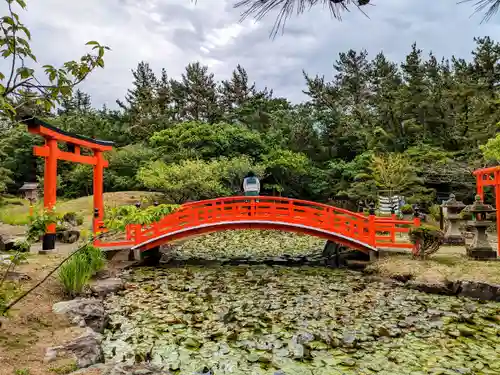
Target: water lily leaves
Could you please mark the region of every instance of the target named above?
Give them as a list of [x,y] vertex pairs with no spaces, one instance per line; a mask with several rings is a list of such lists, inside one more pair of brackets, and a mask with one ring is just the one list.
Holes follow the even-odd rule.
[[195,349],[199,348],[201,345],[201,344],[196,338],[188,337],[184,342],[184,346],[188,348]]
[[[299,375],[426,374],[438,371],[456,374],[500,374],[500,323],[498,303],[480,303],[458,300],[453,297],[428,295],[417,291],[392,287],[379,283],[366,284],[361,274],[347,271],[304,267],[296,268],[247,266],[224,266],[135,269],[129,273],[128,285],[133,286],[118,296],[111,296],[104,302],[110,317],[110,327],[104,334],[103,346],[106,360],[127,361],[148,360],[167,371],[193,375],[207,368],[214,375],[236,374]],[[205,249],[210,251],[218,245],[214,243]]]
[[328,345],[321,341],[312,341],[307,344],[308,348],[315,350],[324,350],[328,349]]

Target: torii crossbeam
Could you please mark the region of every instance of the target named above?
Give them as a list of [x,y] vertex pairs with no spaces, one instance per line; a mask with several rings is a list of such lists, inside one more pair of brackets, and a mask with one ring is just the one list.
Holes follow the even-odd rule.
[[[83,164],[92,165],[94,169],[93,174],[93,193],[94,215],[94,224],[104,218],[103,185],[103,176],[104,168],[108,166],[108,162],[104,158],[103,152],[111,150],[114,143],[109,141],[98,140],[70,133],[49,124],[36,118],[29,118],[22,121],[28,126],[28,132],[42,136],[45,140],[45,146],[34,146],[34,155],[45,158],[44,177],[44,208],[49,211],[55,206],[57,197],[57,160],[63,160]],[[56,223],[49,225],[43,239],[42,251],[46,252],[55,249],[56,231]],[[67,144],[67,151],[60,150],[59,144]]]

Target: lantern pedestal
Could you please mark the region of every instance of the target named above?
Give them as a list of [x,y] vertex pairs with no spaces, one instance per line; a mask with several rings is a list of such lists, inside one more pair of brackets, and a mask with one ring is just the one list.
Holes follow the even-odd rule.
[[487,236],[486,231],[493,223],[492,221],[469,221],[467,224],[476,228],[474,238],[471,244],[466,248],[467,252],[467,256],[476,259],[492,259],[496,258],[496,253],[493,249],[488,240]]
[[476,195],[474,203],[470,206],[468,210],[473,216],[473,220],[467,222],[468,225],[474,227],[476,232],[473,240],[470,246],[467,246],[467,255],[472,258],[480,260],[493,259],[497,256],[489,242],[487,237],[486,230],[494,223],[487,219],[487,215],[496,211],[491,205],[484,204],[480,196]]

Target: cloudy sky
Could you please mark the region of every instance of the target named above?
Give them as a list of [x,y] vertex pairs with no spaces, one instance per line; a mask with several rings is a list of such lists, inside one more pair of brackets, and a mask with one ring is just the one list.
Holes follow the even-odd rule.
[[356,11],[344,15],[342,23],[332,19],[328,11],[319,8],[289,21],[284,35],[272,40],[268,37],[274,21],[273,15],[258,23],[250,21],[239,24],[239,11],[232,8],[233,0],[199,0],[196,5],[189,0],[27,0],[28,10],[19,14],[31,30],[33,37],[32,47],[40,63],[56,64],[81,56],[85,51],[85,41],[96,40],[111,47],[112,51],[106,57],[106,68],[94,73],[81,88],[92,95],[94,105],[99,106],[103,104],[114,107],[116,98],[122,98],[131,84],[131,70],[142,60],[148,61],[156,72],[165,67],[170,76],[179,77],[187,63],[198,60],[209,66],[219,79],[226,78],[238,63],[245,67],[252,80],[274,89],[276,94],[286,96],[295,102],[301,100],[303,87],[302,68],[311,74],[332,75],[331,65],[340,52],[350,49],[367,49],[371,56],[383,50],[393,60],[401,61],[414,41],[427,53],[432,50],[438,56],[456,55],[469,57],[474,44],[473,37],[487,35],[500,40],[500,16],[486,24],[482,24],[480,15],[470,17],[473,11],[470,4],[457,5],[457,0],[372,0],[373,6],[364,7],[370,19]]

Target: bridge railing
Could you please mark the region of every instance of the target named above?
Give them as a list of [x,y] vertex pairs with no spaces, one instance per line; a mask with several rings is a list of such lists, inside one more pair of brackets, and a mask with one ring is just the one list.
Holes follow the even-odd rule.
[[411,248],[413,244],[403,241],[399,241],[397,234],[408,232],[409,226],[418,225],[417,221],[407,221],[390,218],[379,218],[372,215],[368,216],[332,206],[306,201],[287,198],[258,196],[260,197],[231,197],[214,199],[184,204],[175,212],[166,216],[159,221],[149,225],[132,224],[126,227],[126,241],[107,243],[98,243],[102,247],[116,246],[137,245],[154,238],[188,228],[208,226],[215,224],[241,222],[262,222],[298,226],[336,233],[376,247],[392,247]]

